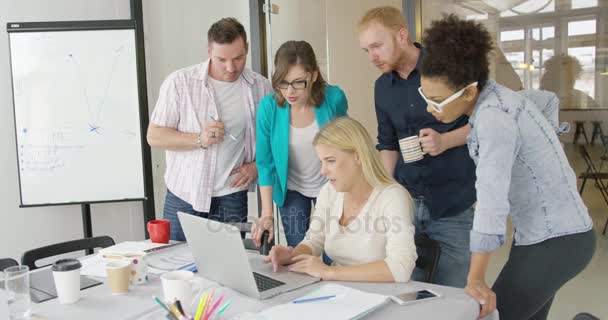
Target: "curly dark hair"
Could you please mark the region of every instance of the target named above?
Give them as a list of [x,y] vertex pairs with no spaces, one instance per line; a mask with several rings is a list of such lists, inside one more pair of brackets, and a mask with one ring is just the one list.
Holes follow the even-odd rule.
[[463,20],[451,13],[442,19],[432,22],[430,27],[424,32],[423,43],[424,53],[422,59],[422,68],[421,72],[423,76],[432,78],[437,77],[445,79],[454,90],[458,90],[474,82],[478,82],[478,88],[482,88],[488,79],[489,73],[489,54],[493,48],[493,42],[490,34],[483,25],[474,21]]

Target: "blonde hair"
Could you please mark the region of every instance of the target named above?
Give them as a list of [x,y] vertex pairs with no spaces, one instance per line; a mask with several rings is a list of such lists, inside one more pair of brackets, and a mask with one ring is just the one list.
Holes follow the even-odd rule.
[[362,169],[364,177],[369,184],[374,187],[397,183],[389,175],[382,163],[369,134],[365,128],[357,121],[349,117],[338,117],[332,121],[321,129],[316,135],[313,141],[313,145],[323,145],[358,155],[362,165]]
[[374,23],[378,23],[394,31],[398,31],[403,28],[407,29],[407,25],[406,20],[401,11],[394,7],[387,6],[371,8],[361,19],[358,24],[358,28],[359,32],[365,30],[370,24]]

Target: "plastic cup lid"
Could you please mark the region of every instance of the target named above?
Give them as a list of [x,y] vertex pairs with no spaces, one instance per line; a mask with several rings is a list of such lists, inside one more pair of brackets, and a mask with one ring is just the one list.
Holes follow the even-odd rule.
[[61,259],[57,261],[52,265],[52,271],[60,271],[58,272],[77,270],[75,269],[79,269],[83,266],[82,265],[77,259]]

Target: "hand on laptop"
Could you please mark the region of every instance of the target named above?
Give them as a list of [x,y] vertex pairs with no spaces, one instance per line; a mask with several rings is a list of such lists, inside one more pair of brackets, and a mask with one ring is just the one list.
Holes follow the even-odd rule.
[[255,222],[252,228],[252,239],[254,243],[257,247],[261,247],[261,239],[263,234],[266,229],[269,233],[268,242],[269,243],[273,240],[274,236],[274,231],[273,227],[274,221],[273,217],[270,213],[270,215],[262,215],[257,222]]
[[279,266],[286,265],[291,263],[292,259],[293,248],[282,245],[274,245],[271,249],[268,255],[264,260],[264,263],[272,263],[274,272],[278,272]]
[[329,267],[318,257],[307,254],[301,254],[292,258],[291,259],[291,264],[288,268],[288,270],[293,272],[304,273],[317,278],[325,279],[326,271],[329,271]]

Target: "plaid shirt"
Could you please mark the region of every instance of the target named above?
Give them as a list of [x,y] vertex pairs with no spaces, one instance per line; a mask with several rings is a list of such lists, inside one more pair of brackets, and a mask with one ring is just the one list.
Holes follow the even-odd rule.
[[[200,133],[203,129],[200,124],[204,124],[210,116],[218,118],[218,112],[215,98],[208,77],[209,60],[202,63],[175,71],[167,77],[161,86],[158,100],[150,120],[154,124],[163,127],[173,128],[181,132]],[[165,182],[169,190],[180,198],[192,205],[195,211],[205,212],[209,211],[213,189],[217,162],[218,144],[214,144],[205,150],[200,148],[187,151],[176,151],[166,150],[166,165]],[[243,106],[246,117],[245,144],[245,162],[251,162],[255,160],[255,121],[257,107],[261,99],[272,91],[270,83],[267,79],[249,69],[245,68],[242,74]],[[252,182],[249,188],[252,192],[256,182]]]

